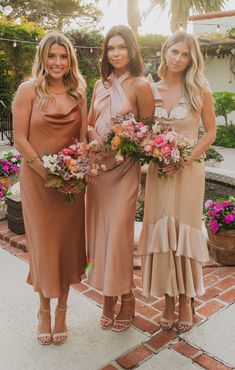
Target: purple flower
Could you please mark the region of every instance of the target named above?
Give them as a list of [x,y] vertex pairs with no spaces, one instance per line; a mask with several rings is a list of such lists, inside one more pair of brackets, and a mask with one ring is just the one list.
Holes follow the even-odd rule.
[[229,224],[235,220],[235,215],[229,214],[225,216],[224,221],[226,224]]
[[232,205],[232,202],[226,201],[224,202],[222,202],[221,205],[222,206],[224,207]]
[[223,211],[224,209],[221,205],[217,205],[213,207],[213,210],[215,213]]
[[211,200],[207,200],[205,203],[205,207],[206,209],[210,208],[210,207],[213,203],[213,201]]
[[217,222],[213,220],[211,222],[210,220],[210,225],[213,232],[215,232],[219,230],[219,226]]

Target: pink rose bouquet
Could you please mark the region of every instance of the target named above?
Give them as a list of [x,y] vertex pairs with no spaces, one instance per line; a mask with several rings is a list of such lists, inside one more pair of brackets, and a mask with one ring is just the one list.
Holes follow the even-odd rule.
[[118,164],[122,163],[127,156],[134,160],[144,164],[144,155],[145,157],[144,149],[142,144],[144,140],[147,140],[147,137],[150,136],[150,130],[149,126],[141,122],[136,121],[132,112],[122,116],[118,116],[113,119],[111,127],[106,139],[105,142],[106,149],[117,151],[115,159]]
[[229,197],[229,199],[217,199],[216,201],[208,200],[205,203],[205,209],[206,223],[208,223],[211,230],[215,233],[219,232],[223,230],[235,230],[235,198],[233,197]]
[[[165,166],[172,164],[177,168],[181,167],[184,162],[184,158],[191,154],[192,146],[182,137],[175,132],[169,127],[165,127],[161,126],[157,123],[151,128],[151,136],[148,136],[146,140],[142,143],[145,154],[145,161],[148,162],[152,161],[156,164],[160,171],[160,173]],[[164,175],[164,173],[161,174]]]
[[[99,158],[99,147],[96,141],[93,141],[88,144],[79,143],[77,142],[67,148],[62,149],[58,154],[43,155],[42,159],[44,167],[48,170],[49,178],[47,185],[58,189],[62,187],[66,184],[80,185],[81,192],[85,192],[88,181],[92,181],[92,178],[98,175],[100,171],[105,171],[106,169],[105,165],[96,163]],[[65,203],[74,203],[74,197],[72,193],[68,192],[65,196]]]

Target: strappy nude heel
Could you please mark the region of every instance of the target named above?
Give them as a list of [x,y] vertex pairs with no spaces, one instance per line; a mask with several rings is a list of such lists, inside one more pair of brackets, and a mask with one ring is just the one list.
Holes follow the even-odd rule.
[[112,319],[108,317],[103,314],[102,315],[101,319],[100,320],[100,327],[105,330],[108,330],[112,328],[114,321],[114,315],[115,309],[115,305],[118,299],[119,298],[115,296],[114,298],[113,296],[113,319]]
[[[178,330],[183,333],[189,331],[193,326],[193,317],[192,317],[192,321],[186,321],[180,320],[178,323]],[[179,298],[184,300],[184,298],[186,302],[184,303],[189,304],[191,303],[192,316],[194,315],[195,315],[194,298],[184,297]]]
[[[160,324],[163,330],[168,330],[172,329],[172,328],[174,324],[175,319],[173,316],[173,319],[168,319],[164,317],[163,318],[163,314],[161,317]],[[165,298],[165,302],[166,302],[168,298]],[[175,299],[174,301],[174,306],[175,304]],[[166,305],[168,304],[166,303],[165,303]]]
[[[38,332],[37,334],[37,338],[38,342],[42,345],[50,345],[52,342],[52,336],[51,332],[49,333],[50,332],[42,333]],[[40,309],[38,312],[37,317],[40,323],[40,314],[43,313],[50,313],[50,309],[46,310],[44,309]],[[48,340],[45,341],[41,340],[44,338]]]
[[135,298],[133,294],[131,297],[127,298],[122,298],[122,301],[127,302],[131,302],[132,306],[132,311],[131,318],[128,320],[115,319],[113,325],[112,330],[117,332],[121,332],[121,331],[125,330],[130,327],[133,321],[133,319],[135,316]]
[[[64,343],[66,340],[68,336],[67,328],[66,326],[66,331],[62,332],[58,332],[58,333],[53,332],[52,336],[53,342],[54,344],[59,345],[64,344]],[[64,308],[60,308],[57,306],[55,311],[55,315],[59,314],[57,313],[59,312],[63,312],[65,317],[66,314],[67,308],[67,306]],[[59,337],[63,337],[64,338],[60,341],[54,340]]]

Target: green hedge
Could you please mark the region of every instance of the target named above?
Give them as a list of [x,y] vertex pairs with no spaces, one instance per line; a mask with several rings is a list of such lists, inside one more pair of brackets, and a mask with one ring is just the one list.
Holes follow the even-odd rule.
[[235,125],[231,124],[226,127],[227,126],[218,126],[217,129],[217,135],[216,140],[214,144],[215,145],[221,146],[229,148],[235,148]]

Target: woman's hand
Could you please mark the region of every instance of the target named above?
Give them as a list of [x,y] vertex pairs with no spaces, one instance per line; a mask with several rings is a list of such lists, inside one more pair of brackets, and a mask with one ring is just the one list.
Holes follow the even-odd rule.
[[103,139],[102,138],[93,127],[89,127],[88,130],[88,138],[89,142],[94,141],[92,140],[96,140],[101,147],[104,143]]
[[184,158],[183,167],[187,167],[189,166],[193,163],[194,159],[195,159],[193,155],[190,155]]

